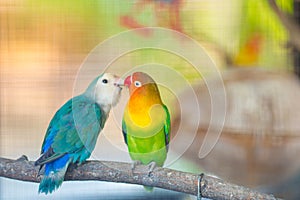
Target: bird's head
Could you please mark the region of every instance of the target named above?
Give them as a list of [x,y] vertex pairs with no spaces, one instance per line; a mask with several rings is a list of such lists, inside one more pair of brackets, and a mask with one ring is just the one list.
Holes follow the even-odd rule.
[[89,86],[86,91],[86,93],[94,99],[101,106],[102,106],[104,110],[105,108],[109,109],[113,106],[114,106],[118,103],[121,93],[121,89],[122,91],[121,85],[123,85],[122,80],[117,76],[113,74],[109,73],[103,73],[103,74],[97,77]]
[[124,85],[129,88],[130,95],[137,91],[148,90],[157,90],[157,87],[155,82],[152,78],[152,77],[147,74],[143,72],[134,72],[133,74],[125,78]]

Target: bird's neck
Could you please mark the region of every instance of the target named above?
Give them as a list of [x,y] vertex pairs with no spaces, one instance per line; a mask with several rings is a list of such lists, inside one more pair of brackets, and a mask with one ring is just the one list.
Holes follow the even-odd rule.
[[97,103],[105,113],[108,117],[109,111],[110,113],[111,106],[109,105],[102,105]]
[[105,113],[107,115],[109,114],[111,107],[111,105],[109,105],[101,103],[102,102],[98,100],[97,102],[97,96],[93,93],[87,91],[87,92],[84,93],[84,95],[90,99],[98,105]]

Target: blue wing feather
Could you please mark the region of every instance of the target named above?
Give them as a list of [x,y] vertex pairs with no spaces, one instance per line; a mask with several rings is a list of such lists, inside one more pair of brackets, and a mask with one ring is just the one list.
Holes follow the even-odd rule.
[[[72,154],[77,153],[85,148],[90,152],[93,150],[96,143],[96,140],[100,131],[103,127],[106,120],[106,116],[103,113],[102,109],[94,102],[85,96],[81,95],[70,100],[61,107],[54,116],[49,125],[42,147],[42,154],[46,153],[50,148],[53,148],[53,156],[63,155],[66,153]],[[51,160],[48,155],[47,159]],[[86,150],[84,153],[88,153]],[[75,159],[73,162],[77,161]]]
[[[92,82],[83,94],[73,98],[67,102],[56,112],[49,125],[41,149],[41,157],[34,163],[41,166],[39,174],[43,174],[39,187],[39,192],[50,193],[59,187],[62,183],[69,164],[72,162],[77,162],[82,163],[90,156],[93,149],[94,149],[99,132],[103,129],[107,116],[98,104],[94,100],[94,89],[100,75]],[[43,173],[40,172],[44,169]]]
[[64,175],[70,162],[77,162],[82,163],[88,158],[89,158],[95,146],[98,135],[103,128],[107,117],[104,113],[99,105],[85,95],[81,95],[71,99],[62,106],[56,113],[50,123],[45,136],[41,151],[41,157],[34,163],[37,165],[45,166],[44,176],[39,187],[39,192],[50,193],[54,190],[59,187],[64,179]]

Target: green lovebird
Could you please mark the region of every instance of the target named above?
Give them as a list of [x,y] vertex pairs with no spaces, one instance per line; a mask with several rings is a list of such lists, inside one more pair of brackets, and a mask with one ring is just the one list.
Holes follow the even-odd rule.
[[122,125],[122,129],[125,142],[127,145],[130,156],[134,162],[133,166],[133,170],[136,164],[140,164],[149,165],[149,175],[156,166],[163,166],[167,156],[169,141],[170,143],[170,115],[167,107],[163,103],[156,83],[148,74],[141,72],[136,72],[129,76],[125,79],[124,83],[129,89],[130,97],[124,111]]

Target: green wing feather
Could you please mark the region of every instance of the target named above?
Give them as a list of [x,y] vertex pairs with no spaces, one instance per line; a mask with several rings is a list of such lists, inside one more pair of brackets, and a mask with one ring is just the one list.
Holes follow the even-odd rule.
[[167,150],[168,152],[168,146],[170,141],[170,137],[171,125],[170,114],[168,110],[167,106],[163,105],[163,107],[166,113],[166,117],[167,115],[164,128],[165,138]]
[[127,131],[126,124],[124,120],[124,119],[123,117],[122,124],[122,131],[124,139],[125,144],[128,145],[127,140]]
[[[170,141],[170,135],[171,125],[170,114],[168,110],[167,106],[163,105],[163,107],[166,113],[166,119],[164,125],[165,142],[166,146],[167,146],[167,150],[168,150],[168,146]],[[128,145],[127,138],[127,132],[126,123],[123,117],[122,124],[122,129],[124,140],[126,145]]]

